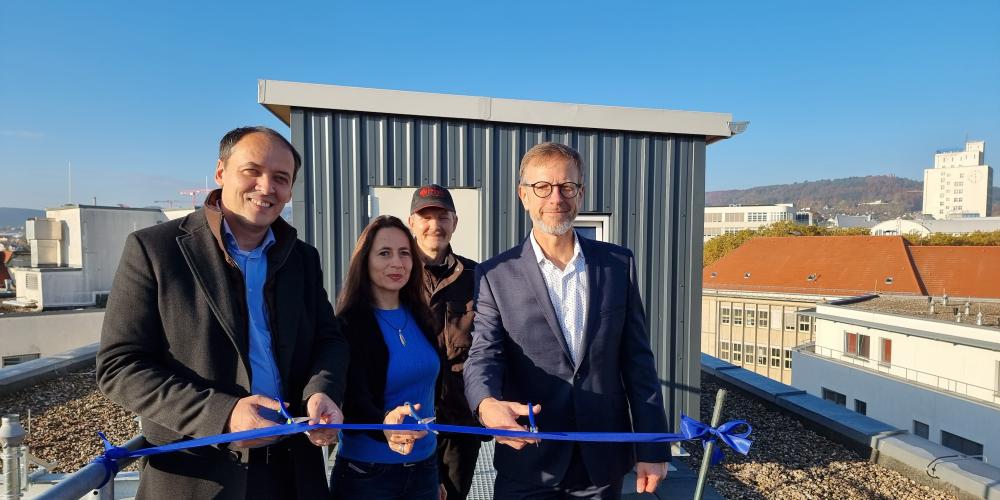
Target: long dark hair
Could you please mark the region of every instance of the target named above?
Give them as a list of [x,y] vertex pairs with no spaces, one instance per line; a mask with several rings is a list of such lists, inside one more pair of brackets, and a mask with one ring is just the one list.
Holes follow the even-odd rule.
[[374,308],[374,303],[368,266],[368,259],[377,233],[382,229],[395,228],[403,232],[407,238],[413,262],[408,280],[399,292],[401,305],[407,307],[418,323],[425,328],[431,324],[430,319],[431,315],[428,307],[424,300],[422,289],[423,277],[422,279],[423,266],[418,256],[415,240],[410,231],[399,218],[388,215],[381,215],[372,220],[360,235],[351,257],[346,279],[338,298],[336,311],[338,315],[360,308]]

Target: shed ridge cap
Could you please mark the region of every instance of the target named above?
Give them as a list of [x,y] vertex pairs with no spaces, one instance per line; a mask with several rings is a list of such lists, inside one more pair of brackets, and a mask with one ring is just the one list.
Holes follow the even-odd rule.
[[660,108],[615,106],[604,104],[587,104],[425,92],[409,90],[382,89],[341,85],[273,80],[259,80],[258,101],[288,125],[290,121],[290,108],[300,108],[471,120],[559,127],[702,136],[708,141],[714,138],[730,138],[733,134],[730,125],[733,121],[731,113],[677,110]]

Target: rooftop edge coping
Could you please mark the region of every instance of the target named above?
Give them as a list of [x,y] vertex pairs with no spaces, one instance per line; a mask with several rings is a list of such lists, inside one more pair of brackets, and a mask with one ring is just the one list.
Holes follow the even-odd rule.
[[396,115],[418,116],[564,127],[691,135],[704,135],[709,142],[734,136],[732,115],[728,113],[685,111],[663,109],[565,103],[381,89],[262,79],[258,81],[258,103],[266,108],[286,125],[290,124],[291,108],[309,108]]

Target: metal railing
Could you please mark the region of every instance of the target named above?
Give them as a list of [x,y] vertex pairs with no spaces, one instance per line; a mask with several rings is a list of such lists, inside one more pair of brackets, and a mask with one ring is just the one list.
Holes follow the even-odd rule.
[[[109,478],[106,484],[99,488],[107,476],[107,471],[104,465],[97,463],[91,463],[69,475],[35,498],[39,500],[55,500],[74,499],[95,493],[94,497],[103,500],[112,500],[114,496],[114,474]],[[147,443],[144,437],[140,435],[127,442],[123,447],[131,451],[146,447]],[[136,460],[135,458],[127,458],[118,461],[119,470],[126,468]]]
[[833,288],[805,285],[800,287],[781,285],[767,285],[748,283],[743,284],[735,283],[714,284],[710,278],[703,281],[703,291],[708,295],[723,295],[727,292],[762,293],[800,295],[819,295],[824,296],[847,297],[870,294],[880,294],[896,296],[921,297],[921,293],[893,291],[891,284],[878,283],[867,289],[845,288]]
[[809,343],[801,345],[795,348],[800,353],[821,357],[861,367],[867,370],[928,386],[947,392],[958,394],[973,399],[1000,406],[1000,391],[996,388],[989,388],[976,385],[927,372],[895,364],[882,362],[878,360]]

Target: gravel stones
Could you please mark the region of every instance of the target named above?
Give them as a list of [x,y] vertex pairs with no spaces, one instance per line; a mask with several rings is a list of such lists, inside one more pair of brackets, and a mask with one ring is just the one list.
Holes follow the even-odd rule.
[[[103,432],[111,442],[117,445],[123,444],[139,433],[139,427],[133,414],[108,400],[97,388],[94,367],[90,367],[80,371],[76,371],[5,396],[0,396],[0,414],[18,413],[29,434],[26,442],[32,454],[46,461],[56,462],[55,472],[71,472],[80,468],[102,453],[103,447],[96,432]],[[30,409],[31,415],[30,422],[27,415]]]
[[[720,494],[730,499],[954,499],[952,495],[917,483],[892,470],[872,463],[840,445],[804,427],[799,421],[737,391],[730,388],[722,414],[722,422],[738,419],[747,420],[753,427],[753,444],[748,456],[741,455],[724,446],[725,461],[710,469],[709,482]],[[700,421],[710,422],[712,408],[719,385],[709,381],[702,381]],[[685,442],[683,446],[692,456],[684,459],[690,468],[699,470],[703,449],[699,445]]]

